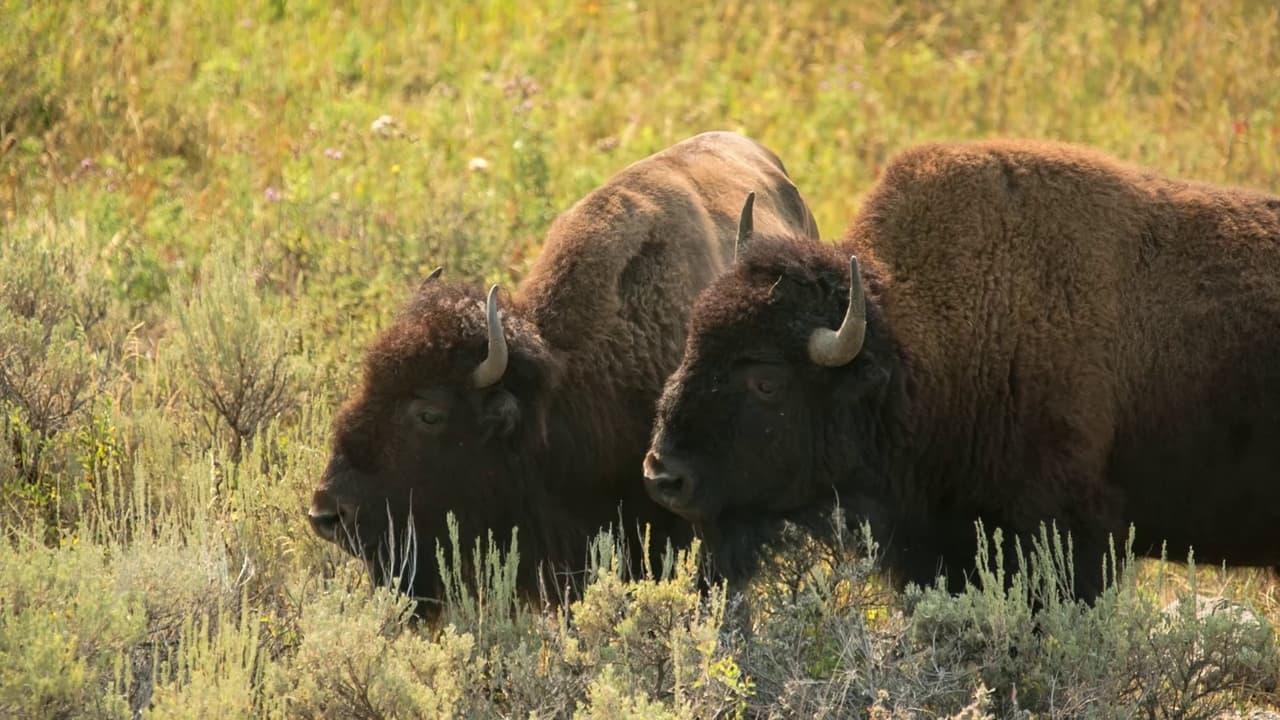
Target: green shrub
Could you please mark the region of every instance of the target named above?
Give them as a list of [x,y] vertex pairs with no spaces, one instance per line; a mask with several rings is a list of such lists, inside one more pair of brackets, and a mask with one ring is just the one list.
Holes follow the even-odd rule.
[[80,223],[59,223],[50,221],[43,223],[32,222],[20,227],[6,227],[0,233],[0,264],[7,270],[0,280],[0,304],[13,316],[29,321],[47,332],[58,325],[67,324],[87,334],[100,346],[107,339],[93,333],[107,317],[110,309],[109,294],[106,284],[96,274],[96,246],[87,237],[88,230]]
[[0,658],[0,716],[17,718],[76,717],[129,718],[127,688],[132,680],[129,656],[145,636],[147,618],[136,595],[117,592],[113,586],[107,549],[70,538],[58,547],[46,547],[25,536],[17,540],[0,543]]
[[412,624],[413,602],[382,588],[371,590],[351,584],[335,583],[303,607],[298,627],[302,640],[287,665],[281,664],[274,679],[289,704],[289,716],[309,718],[353,718],[470,717],[466,709],[484,668],[482,658],[476,656],[472,635],[447,628],[434,637],[416,631]]
[[726,591],[722,585],[704,595],[699,591],[698,543],[669,557],[667,567],[658,574],[648,567],[635,580],[624,581],[620,558],[626,557],[618,538],[604,534],[595,541],[595,562],[581,599],[569,606],[558,642],[558,652],[568,665],[594,669],[595,678],[588,689],[593,702],[621,702],[634,708],[647,707],[651,700],[665,703],[682,717],[716,717],[742,709],[753,691],[752,681],[742,675],[721,636],[726,606]]
[[86,350],[83,332],[67,319],[46,328],[38,319],[16,317],[5,308],[0,308],[0,397],[8,411],[5,424],[6,438],[16,454],[17,474],[30,484],[41,480],[42,462],[49,447],[91,400],[96,388],[95,358]]
[[283,699],[277,696],[264,696],[263,680],[270,668],[270,661],[262,651],[259,638],[262,630],[246,603],[241,602],[238,616],[223,608],[210,615],[195,614],[187,616],[183,622],[177,647],[168,661],[162,662],[157,669],[153,692],[149,699],[147,718],[181,718],[200,717],[236,719],[241,718],[285,718]]
[[76,221],[25,223],[0,229],[0,335],[0,481],[0,515],[22,524],[35,515],[45,518],[51,538],[75,524],[79,507],[90,499],[97,486],[125,460],[107,393],[112,389],[113,364],[121,362],[126,341],[125,314],[113,303],[106,283],[100,275],[97,243],[86,223]]
[[177,351],[194,389],[189,400],[206,421],[210,434],[217,438],[219,428],[229,432],[230,457],[237,462],[255,436],[267,423],[295,406],[297,389],[291,325],[274,309],[265,304],[240,268],[223,254],[208,259],[209,271],[202,284],[179,314],[184,342]]
[[513,529],[511,541],[505,548],[494,541],[491,531],[483,544],[478,537],[467,555],[460,546],[457,521],[453,513],[449,512],[446,517],[448,551],[438,542],[435,555],[444,590],[443,618],[446,623],[475,629],[481,644],[496,644],[513,639],[528,626],[527,608],[519,595],[516,584],[519,561],[518,529]]
[[757,690],[749,706],[758,717],[844,718],[854,709],[866,709],[885,718],[911,717],[922,708],[940,716],[959,711],[976,691],[976,679],[966,667],[932,663],[928,644],[914,642],[912,618],[903,611],[902,598],[889,590],[878,573],[878,548],[865,524],[857,533],[849,532],[842,512],[830,517],[832,542],[818,543],[791,529],[785,551],[776,556],[754,589],[752,628],[736,649],[745,674],[751,677]]
[[[1170,609],[1163,609],[1157,599],[1165,590],[1160,579],[1153,588],[1137,585],[1132,571],[1122,572],[1093,605],[1068,599],[1069,574],[1062,560],[1065,543],[1057,534],[1043,528],[1026,555],[1030,572],[1006,577],[1000,549],[1000,531],[993,532],[989,547],[980,528],[978,580],[957,598],[933,588],[910,595],[916,639],[931,649],[931,661],[943,667],[973,667],[995,692],[1002,715],[1030,714],[1052,717],[1134,717],[1214,718],[1243,701],[1266,700],[1280,675],[1280,655],[1270,623],[1241,606],[1224,601],[1210,603],[1207,612],[1196,591],[1194,564],[1188,570],[1191,580]],[[1123,567],[1133,567],[1134,557],[1126,550]],[[1118,555],[1113,552],[1108,562],[1113,569]]]
[[675,720],[683,717],[662,703],[653,701],[640,690],[631,687],[631,683],[618,677],[618,672],[613,665],[606,665],[599,675],[589,684],[587,701],[580,704],[573,714],[574,720]]

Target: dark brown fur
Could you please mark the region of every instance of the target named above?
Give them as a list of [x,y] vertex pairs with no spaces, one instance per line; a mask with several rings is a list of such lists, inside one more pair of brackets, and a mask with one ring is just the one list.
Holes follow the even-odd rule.
[[[1162,540],[1176,559],[1193,546],[1200,561],[1260,564],[1280,561],[1280,197],[1169,179],[1078,147],[1045,143],[993,141],[923,146],[905,153],[891,163],[838,248],[785,239],[758,243],[738,268],[709,287],[696,304],[686,358],[664,393],[654,448],[681,459],[697,477],[698,501],[685,514],[705,518],[724,548],[730,572],[751,572],[753,547],[768,540],[768,526],[787,514],[802,516],[835,499],[879,523],[893,565],[905,579],[928,582],[940,568],[956,583],[973,565],[975,519],[1024,537],[1045,520],[1073,534],[1078,591],[1095,593],[1108,533],[1123,541],[1130,523],[1137,527],[1137,552],[1159,553]],[[850,365],[820,368],[809,361],[803,346],[813,328],[840,324],[851,253],[860,259],[869,312],[867,345]],[[764,372],[786,389],[765,402],[749,389]]]
[[[459,519],[464,550],[486,529],[504,542],[518,525],[523,590],[537,591],[536,567],[565,571],[583,568],[588,539],[603,527],[622,525],[628,533],[644,522],[653,525],[652,550],[660,552],[668,538],[681,542],[689,535],[686,525],[645,496],[639,465],[650,434],[654,404],[667,375],[678,364],[692,298],[732,262],[739,211],[748,192],[756,191],[756,227],[759,231],[817,237],[815,222],[777,157],[753,141],[731,133],[705,133],[627,167],[558,218],[551,227],[538,261],[513,296],[500,298],[511,363],[501,381],[491,388],[473,389],[468,376],[485,355],[484,299],[479,290],[443,280],[428,281],[367,353],[364,384],[335,420],[334,455],[314,502],[321,511],[341,508],[349,547],[359,545],[381,581],[389,574],[377,566],[391,562],[391,574],[413,574],[401,585],[418,596],[437,597],[440,591],[434,548],[445,536],[444,515],[451,510]],[[384,538],[405,527],[411,511],[419,552],[390,551]],[[424,425],[422,415],[443,420]]]

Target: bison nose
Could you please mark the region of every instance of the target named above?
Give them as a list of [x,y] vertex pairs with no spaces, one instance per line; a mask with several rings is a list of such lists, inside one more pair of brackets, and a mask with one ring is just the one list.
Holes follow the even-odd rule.
[[324,539],[333,542],[338,542],[343,532],[351,532],[354,526],[355,514],[355,509],[353,505],[339,501],[330,494],[323,490],[317,490],[313,497],[312,503],[308,511],[308,518],[315,533]]
[[692,498],[696,485],[692,474],[684,464],[672,456],[665,456],[651,451],[645,456],[644,469],[647,491],[655,501],[675,511],[686,508]]

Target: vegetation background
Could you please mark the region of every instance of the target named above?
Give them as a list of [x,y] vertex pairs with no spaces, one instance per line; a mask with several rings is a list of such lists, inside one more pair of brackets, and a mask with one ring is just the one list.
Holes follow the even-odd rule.
[[1169,174],[1280,191],[1280,7],[1264,0],[1133,0],[904,2],[513,0],[409,2],[0,0],[0,717],[938,717],[1221,717],[1274,705],[1280,662],[1271,624],[1280,617],[1272,571],[1218,571],[1148,563],[1129,573],[1092,609],[1062,601],[1057,589],[1065,570],[1046,535],[1033,573],[1004,591],[996,561],[966,595],[885,592],[862,538],[830,553],[797,543],[753,590],[750,619],[720,595],[698,596],[687,557],[646,581],[620,582],[609,536],[592,546],[595,582],[568,614],[514,603],[504,571],[515,558],[494,553],[484,578],[456,580],[444,624],[418,628],[404,600],[370,588],[357,566],[309,533],[303,511],[326,456],[330,415],[354,382],[364,346],[430,268],[443,263],[452,277],[515,284],[527,270],[551,218],[624,165],[703,129],[739,129],[781,154],[828,236],[836,238],[894,152],[925,140],[1012,135],[1084,142]]

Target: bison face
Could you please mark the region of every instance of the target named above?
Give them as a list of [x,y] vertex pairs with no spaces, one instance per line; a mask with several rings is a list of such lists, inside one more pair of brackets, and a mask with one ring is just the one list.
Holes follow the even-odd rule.
[[849,488],[847,478],[874,439],[876,397],[881,397],[889,374],[871,342],[864,349],[865,311],[857,268],[851,293],[849,261],[841,262],[831,247],[808,241],[770,242],[753,246],[736,268],[704,291],[695,305],[683,364],[669,379],[660,402],[654,439],[645,462],[646,487],[653,499],[698,525],[714,551],[734,533],[770,520],[797,516],[836,499],[835,486],[851,497],[865,495],[866,488]]
[[810,500],[813,456],[807,450],[807,438],[811,437],[821,398],[812,393],[816,386],[800,368],[786,362],[776,348],[765,347],[747,353],[730,355],[716,363],[687,362],[669,381],[660,404],[659,419],[651,449],[644,461],[647,489],[653,499],[697,525],[710,526],[723,513],[748,508],[784,511]]
[[490,529],[501,539],[519,520],[521,503],[530,500],[521,480],[530,447],[543,439],[542,420],[547,392],[556,375],[554,364],[533,327],[516,317],[499,318],[493,292],[487,303],[472,290],[440,283],[425,287],[391,327],[380,336],[367,356],[362,389],[342,408],[335,421],[333,453],[307,515],[315,532],[365,560],[375,580],[385,584],[397,577],[400,589],[419,597],[434,598],[440,595],[440,573],[435,561],[437,541],[447,547],[446,515],[452,511],[459,521],[463,549],[471,547],[471,539]]

